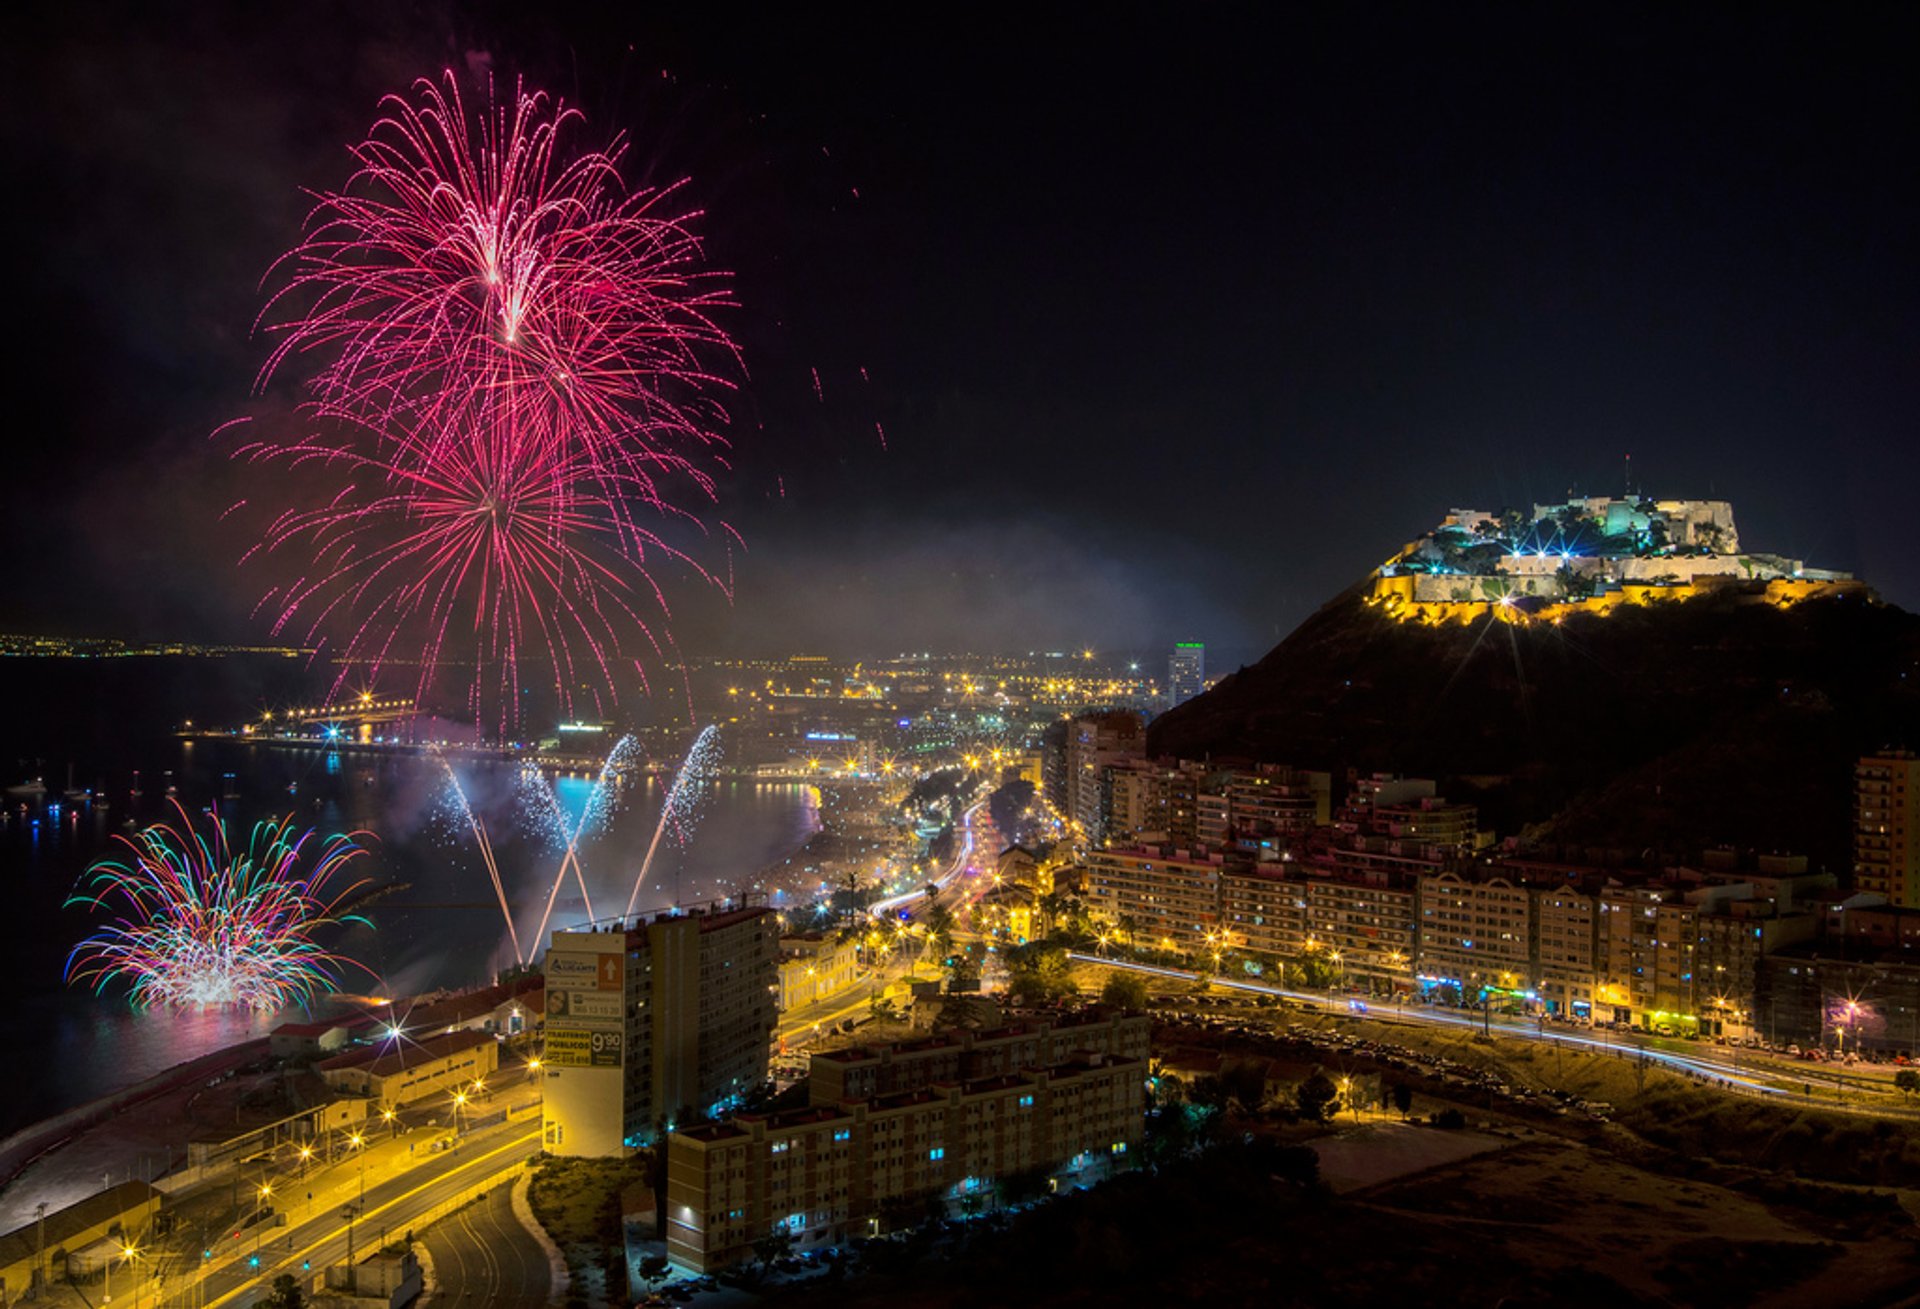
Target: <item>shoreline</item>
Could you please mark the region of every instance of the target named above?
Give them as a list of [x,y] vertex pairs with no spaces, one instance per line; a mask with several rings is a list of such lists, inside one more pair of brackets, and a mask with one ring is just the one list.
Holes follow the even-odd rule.
[[269,1048],[269,1037],[258,1037],[187,1060],[133,1084],[23,1127],[0,1141],[0,1194],[4,1194],[22,1174],[78,1137],[122,1111],[179,1089],[182,1084],[251,1061]]
[[[270,1037],[263,1034],[189,1058],[131,1083],[17,1128],[0,1140],[0,1210],[17,1184],[43,1166],[59,1171],[59,1154],[128,1111],[187,1089],[219,1073],[251,1062],[270,1050]],[[833,824],[824,807],[810,806],[816,827],[795,842],[786,858],[767,865],[768,870],[784,867],[803,856],[816,839],[831,832]],[[185,1140],[171,1142],[166,1154],[169,1161],[157,1175],[162,1176],[185,1156]],[[814,784],[785,779],[729,778],[782,788]],[[481,979],[462,989],[478,989],[491,983]]]

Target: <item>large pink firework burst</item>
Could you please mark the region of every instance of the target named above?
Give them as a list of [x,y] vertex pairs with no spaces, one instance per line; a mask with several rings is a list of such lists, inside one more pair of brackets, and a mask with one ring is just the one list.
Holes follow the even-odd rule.
[[653,655],[662,652],[659,622],[670,610],[653,572],[657,561],[676,561],[703,578],[719,580],[635,519],[630,509],[648,490],[638,476],[591,468],[586,453],[518,439],[509,424],[474,421],[455,439],[426,450],[424,439],[385,443],[353,439],[351,426],[335,418],[317,435],[295,442],[257,442],[239,446],[238,456],[283,465],[302,480],[323,480],[332,490],[325,503],[286,510],[272,522],[256,552],[292,554],[306,570],[263,597],[275,631],[317,642],[336,627],[345,629],[342,681],[354,665],[415,664],[416,698],[426,701],[448,663],[472,664],[469,707],[479,716],[516,704],[522,667],[530,655],[551,668],[563,710],[572,713],[576,686],[610,693],[628,665],[645,685],[642,663],[622,664],[621,647],[637,637]]
[[310,552],[305,573],[267,596],[277,630],[302,629],[311,640],[336,632],[349,665],[417,661],[422,699],[455,653],[474,658],[473,708],[515,718],[523,658],[541,659],[567,712],[580,686],[617,699],[618,671],[639,666],[620,652],[629,639],[658,652],[669,610],[649,563],[670,557],[726,590],[726,582],[665,541],[659,521],[679,520],[702,530],[725,457],[726,401],[740,367],[736,348],[711,315],[729,303],[727,276],[706,267],[691,212],[669,212],[675,191],[627,191],[617,168],[625,147],[570,152],[566,139],[581,115],[524,89],[469,116],[451,74],[444,84],[417,83],[413,101],[389,96],[343,190],[317,195],[304,240],[275,267],[283,279],[261,321],[276,338],[261,384],[298,361],[311,369],[305,435],[243,445],[246,458],[284,463],[321,497],[282,512],[262,543],[267,553]]

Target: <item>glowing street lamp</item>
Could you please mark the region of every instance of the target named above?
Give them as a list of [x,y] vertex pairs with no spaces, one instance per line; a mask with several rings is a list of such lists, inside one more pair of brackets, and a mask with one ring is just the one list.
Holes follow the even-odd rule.
[[[121,1261],[130,1266],[139,1254],[138,1247],[123,1243],[119,1252]],[[112,1259],[110,1256],[106,1265],[102,1304],[111,1303],[111,1281]],[[135,1302],[137,1307],[139,1292],[139,1281],[137,1271],[134,1279],[135,1293]]]
[[267,1210],[267,1202],[273,1193],[271,1183],[262,1183],[258,1189],[258,1200],[254,1225],[255,1240],[253,1265],[257,1268],[260,1245],[260,1236]]

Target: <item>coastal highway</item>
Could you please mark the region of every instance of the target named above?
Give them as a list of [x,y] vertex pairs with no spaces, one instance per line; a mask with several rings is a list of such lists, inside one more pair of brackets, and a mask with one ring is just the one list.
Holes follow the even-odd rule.
[[[1763,1095],[1784,1094],[1778,1089],[1754,1078],[1752,1068],[1738,1068],[1716,1047],[1706,1047],[1697,1053],[1673,1051],[1589,1031],[1558,1026],[1548,1029],[1533,1019],[1418,1005],[1400,1005],[1363,1001],[1368,1007],[1363,1017],[1375,1021],[1458,1027],[1516,1039],[1550,1041],[1603,1053],[1634,1053],[1678,1071],[1730,1082],[1740,1089]],[[1210,984],[1222,989],[1291,1000],[1306,1008],[1348,1014],[1353,997],[1299,991],[1215,977]],[[1071,962],[1112,967],[1174,981],[1192,982],[1198,975],[1194,972],[1075,952],[1068,953]]]
[[[1461,1028],[1510,1039],[1545,1042],[1594,1053],[1638,1058],[1702,1080],[1728,1091],[1769,1098],[1815,1099],[1823,1107],[1887,1116],[1905,1116],[1904,1106],[1847,1100],[1847,1081],[1862,1084],[1866,1079],[1822,1065],[1777,1060],[1740,1049],[1623,1032],[1546,1024],[1535,1018],[1412,1004],[1384,1003],[1323,992],[1305,992],[1216,977],[1210,983],[1218,989],[1288,999],[1307,1009],[1354,1016],[1388,1024],[1402,1023]],[[1068,952],[1071,962],[1112,967],[1172,981],[1192,982],[1198,975],[1192,971],[1115,959],[1079,952]],[[1356,1001],[1367,1006],[1365,1014],[1353,1014],[1350,1005]]]
[[[288,1271],[303,1280],[347,1259],[350,1243],[357,1258],[415,1229],[429,1212],[475,1186],[510,1176],[539,1152],[541,1125],[537,1117],[471,1133],[451,1149],[403,1156],[392,1147],[406,1141],[390,1142],[362,1180],[357,1169],[335,1167],[325,1188],[315,1187],[311,1203],[302,1198],[288,1205],[289,1227],[265,1224],[222,1236],[189,1271],[142,1282],[142,1290],[155,1292],[153,1303],[180,1307],[250,1305],[267,1294],[275,1277]],[[296,1182],[285,1186],[299,1195]]]

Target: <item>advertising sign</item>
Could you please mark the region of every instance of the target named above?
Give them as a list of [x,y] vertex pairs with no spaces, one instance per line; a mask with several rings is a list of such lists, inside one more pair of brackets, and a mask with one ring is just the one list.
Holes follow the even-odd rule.
[[619,1066],[622,1058],[623,1034],[619,1032],[594,1031],[590,1034],[591,1066]]
[[566,1027],[556,1028],[550,1025],[546,1033],[545,1059],[548,1064],[559,1067],[619,1067],[622,1060],[624,1034],[618,1031],[589,1030]]
[[593,1065],[593,1032],[548,1026],[545,1039],[545,1061],[550,1065],[558,1067],[589,1067]]
[[575,1026],[622,1026],[624,998],[620,993],[612,992],[555,989],[547,993],[548,1016],[550,1020],[572,1021]]
[[597,954],[566,954],[549,952],[545,966],[545,976],[548,987],[567,988],[595,988],[597,984],[601,956]]
[[597,956],[597,988],[602,991],[610,991],[619,992],[623,990],[624,972],[624,956],[616,953]]

